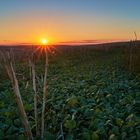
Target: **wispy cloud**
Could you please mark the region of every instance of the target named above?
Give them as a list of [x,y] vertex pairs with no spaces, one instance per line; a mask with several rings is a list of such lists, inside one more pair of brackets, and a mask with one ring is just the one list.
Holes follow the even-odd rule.
[[100,44],[105,43],[118,42],[129,41],[126,39],[112,39],[114,40],[110,39],[105,39],[103,40],[88,40],[74,41],[70,41],[60,42],[57,44],[67,44],[71,45],[82,44]]

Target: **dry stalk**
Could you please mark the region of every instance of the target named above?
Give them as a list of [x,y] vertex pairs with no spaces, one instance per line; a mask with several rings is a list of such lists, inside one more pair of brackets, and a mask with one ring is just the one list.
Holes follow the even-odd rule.
[[34,109],[35,121],[36,133],[37,137],[39,135],[38,124],[38,116],[37,103],[37,99],[38,101],[37,97],[38,99],[37,94],[36,81],[36,76],[35,67],[34,56],[32,52],[32,57],[30,61],[31,65],[32,73],[33,87],[34,95]]
[[136,45],[137,39],[137,34],[138,33],[134,32],[135,39],[132,41],[131,41],[129,53],[129,70],[132,71],[133,69],[132,70],[133,66],[132,68],[133,64],[133,50]]
[[13,65],[11,60],[10,55],[8,52],[7,55],[2,53],[1,51],[2,58],[3,56],[4,65],[8,74],[9,77],[12,83],[13,88],[14,92],[17,105],[19,112],[20,117],[24,128],[25,130],[25,135],[28,139],[29,140],[33,140],[32,132],[31,132],[29,124],[25,110],[23,104],[21,97],[20,90],[19,91],[19,86],[15,71],[14,70]]
[[48,63],[48,51],[46,47],[45,50],[45,71],[44,78],[43,91],[43,100],[42,104],[43,102],[42,111],[42,120],[41,133],[41,138],[44,139],[44,135],[45,125],[45,111],[46,97],[46,83],[47,77]]
[[129,71],[133,70],[132,69],[132,57],[133,59],[132,50],[133,50],[132,45],[133,42],[131,41],[129,52]]

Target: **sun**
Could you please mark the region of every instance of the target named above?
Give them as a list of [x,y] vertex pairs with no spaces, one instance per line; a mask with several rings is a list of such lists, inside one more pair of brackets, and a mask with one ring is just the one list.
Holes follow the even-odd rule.
[[43,39],[42,37],[41,42],[43,45],[47,45],[49,41],[50,40],[48,40],[44,38]]

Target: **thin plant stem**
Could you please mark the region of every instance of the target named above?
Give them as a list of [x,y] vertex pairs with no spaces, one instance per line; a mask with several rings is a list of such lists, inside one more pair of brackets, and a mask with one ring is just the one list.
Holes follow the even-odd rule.
[[38,102],[37,99],[38,101],[37,97],[38,99],[37,94],[36,81],[36,76],[35,67],[34,56],[32,52],[32,57],[30,63],[31,61],[32,75],[33,86],[34,98],[34,111],[35,121],[36,133],[37,137],[39,135],[38,124],[38,115],[37,102]]
[[41,138],[44,139],[44,135],[45,125],[45,112],[46,98],[46,89],[47,89],[46,85],[47,81],[46,83],[47,79],[47,75],[48,65],[48,54],[47,47],[45,47],[45,71],[44,78],[43,91],[43,100],[42,104],[43,102],[42,111],[42,120],[41,133]]

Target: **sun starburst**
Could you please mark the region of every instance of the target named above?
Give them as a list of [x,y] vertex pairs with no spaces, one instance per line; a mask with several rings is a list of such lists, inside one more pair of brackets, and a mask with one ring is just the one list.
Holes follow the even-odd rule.
[[50,40],[48,40],[44,38],[42,39],[41,40],[41,44],[43,45],[47,45],[49,41]]

